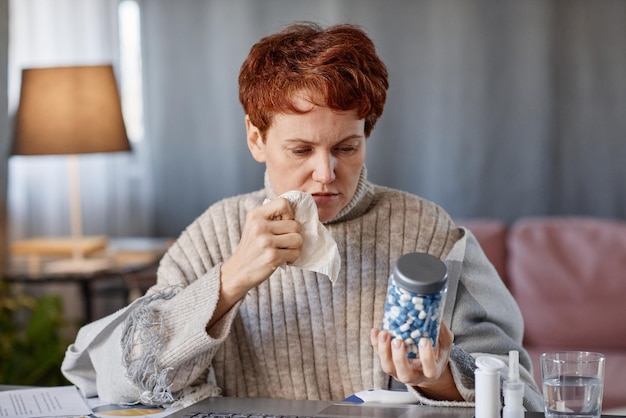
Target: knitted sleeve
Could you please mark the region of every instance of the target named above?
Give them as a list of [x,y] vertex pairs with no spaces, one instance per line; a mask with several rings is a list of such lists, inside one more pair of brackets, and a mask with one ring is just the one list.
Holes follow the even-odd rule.
[[[68,348],[62,369],[66,377],[89,396],[98,395],[103,400],[120,403],[168,404],[178,400],[184,403],[219,392],[212,379],[211,359],[227,335],[238,306],[227,314],[207,333],[206,327],[213,314],[219,295],[221,263],[238,243],[241,226],[238,222],[246,213],[240,206],[248,204],[246,198],[231,198],[210,208],[186,229],[160,262],[156,284],[143,296],[119,312],[83,327],[74,343]],[[239,211],[242,216],[225,216]]]

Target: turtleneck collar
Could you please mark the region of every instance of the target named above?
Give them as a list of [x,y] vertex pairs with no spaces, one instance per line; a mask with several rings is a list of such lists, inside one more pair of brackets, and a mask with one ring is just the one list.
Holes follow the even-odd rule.
[[[331,224],[345,221],[357,218],[366,212],[373,200],[374,196],[374,185],[367,180],[367,171],[365,166],[363,165],[355,193],[350,202],[343,208],[339,212],[334,218],[328,221],[324,222],[324,224]],[[271,184],[266,169],[264,177],[264,186],[267,197],[271,199],[278,197]]]

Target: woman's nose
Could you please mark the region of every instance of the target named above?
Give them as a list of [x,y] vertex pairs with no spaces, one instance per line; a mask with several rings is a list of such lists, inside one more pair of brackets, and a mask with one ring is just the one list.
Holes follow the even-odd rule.
[[316,158],[314,162],[313,175],[313,180],[320,183],[325,184],[332,182],[335,178],[335,166],[336,162],[334,157],[329,154],[325,155],[321,155]]

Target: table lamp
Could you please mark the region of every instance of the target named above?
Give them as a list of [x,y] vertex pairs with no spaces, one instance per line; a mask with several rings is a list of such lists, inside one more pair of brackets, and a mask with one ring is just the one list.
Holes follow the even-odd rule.
[[93,248],[106,246],[106,237],[83,237],[80,191],[77,154],[114,152],[131,150],[123,119],[120,98],[112,65],[96,65],[46,68],[23,69],[20,99],[16,120],[12,155],[44,155],[67,154],[69,163],[71,231],[71,238],[40,239],[38,243],[42,253],[53,253],[56,247],[71,247],[72,258],[49,263],[45,268],[50,272],[82,272],[107,268],[107,260],[84,257]]

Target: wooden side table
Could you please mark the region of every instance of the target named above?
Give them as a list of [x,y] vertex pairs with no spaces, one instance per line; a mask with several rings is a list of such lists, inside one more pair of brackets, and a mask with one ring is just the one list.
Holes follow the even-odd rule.
[[94,253],[103,251],[107,249],[108,239],[104,236],[96,236],[92,237],[85,237],[78,239],[67,237],[52,238],[44,237],[39,237],[20,240],[10,243],[10,254],[12,258],[25,257],[29,274],[34,276],[42,273],[42,264],[47,259],[66,257],[73,257],[75,250],[79,254],[84,257],[90,256]]
[[45,267],[47,263],[52,263],[58,260],[60,255],[68,256],[64,252],[40,254],[35,254],[38,260],[33,268],[33,246],[29,246],[29,251],[24,251],[23,247],[11,255],[9,268],[2,277],[9,282],[29,285],[51,283],[60,283],[79,286],[83,298],[84,318],[88,323],[95,319],[92,306],[95,284],[107,280],[123,280],[128,294],[137,297],[138,285],[135,278],[150,273],[154,273],[160,259],[165,253],[173,241],[168,238],[147,238],[129,237],[127,238],[111,238],[107,240],[105,248],[94,248],[89,253],[89,257],[106,261],[103,268],[91,271],[74,271],[66,272],[60,271],[48,272]]

